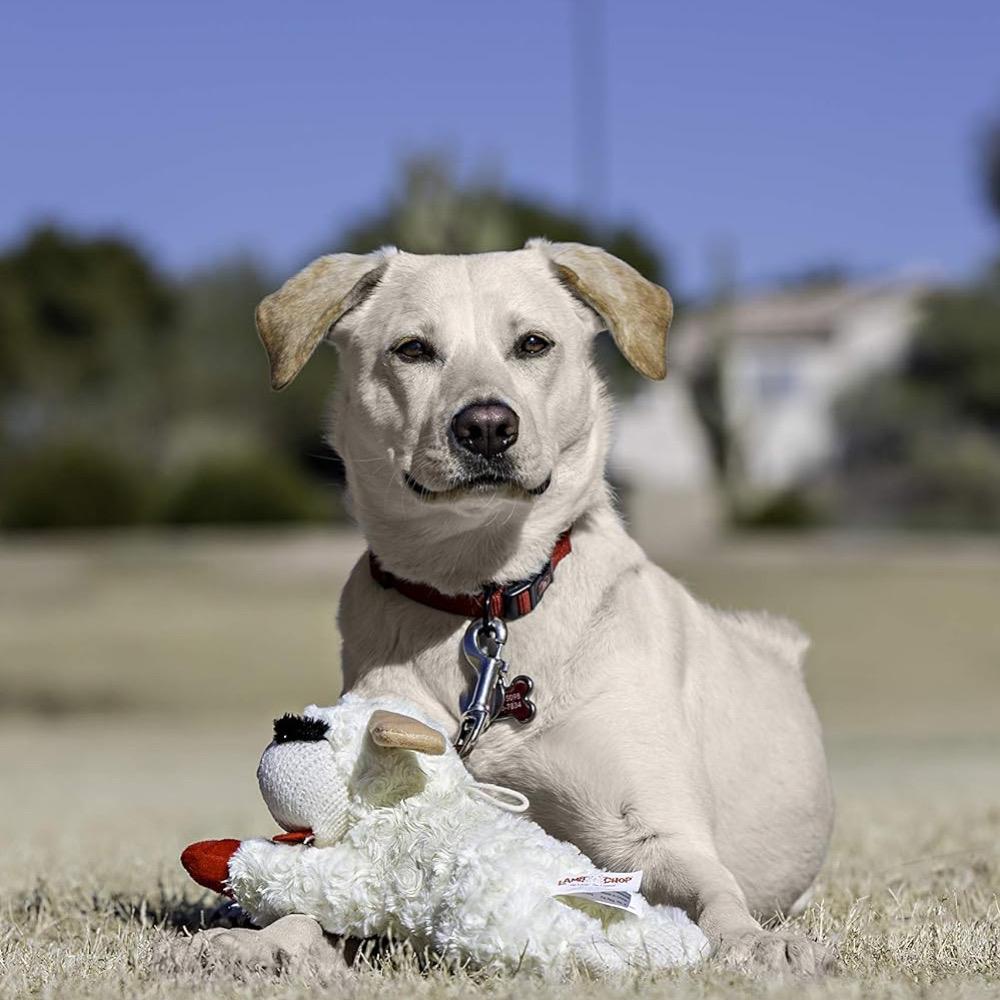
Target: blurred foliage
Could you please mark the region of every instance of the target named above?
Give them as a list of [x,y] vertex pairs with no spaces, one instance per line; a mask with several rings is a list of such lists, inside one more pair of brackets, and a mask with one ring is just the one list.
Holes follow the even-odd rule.
[[994,214],[1000,222],[1000,118],[986,130],[983,146],[983,171],[987,200]]
[[936,293],[926,298],[922,317],[905,359],[898,372],[879,376],[855,388],[840,403],[837,413],[843,444],[841,464],[841,505],[850,520],[901,523],[916,527],[953,527],[971,530],[1000,528],[1000,264],[973,287]]
[[641,235],[629,227],[600,227],[573,213],[558,209],[539,200],[506,191],[500,184],[487,179],[460,182],[444,157],[424,156],[405,163],[399,188],[384,207],[349,228],[337,245],[341,250],[364,253],[388,243],[414,253],[474,253],[521,248],[531,237],[542,236],[554,241],[570,241],[599,245],[632,265],[652,281],[662,282],[664,276],[659,256]]
[[957,418],[1000,433],[1000,261],[979,285],[967,290],[940,293],[928,298],[924,320],[918,330],[903,374],[914,386],[948,400]]
[[914,527],[939,529],[1000,530],[1000,442],[995,435],[971,426],[960,426],[932,438],[918,441],[913,458],[913,468],[907,522]]
[[[161,274],[135,244],[122,236],[85,236],[43,225],[0,256],[0,518],[8,529],[136,523],[143,518],[182,524],[308,519],[342,512],[317,484],[342,481],[342,466],[323,440],[326,401],[337,369],[334,351],[321,350],[290,387],[276,396],[268,386],[266,358],[254,331],[254,307],[281,282],[248,258],[233,258],[175,280]],[[340,250],[366,252],[388,242],[415,252],[472,252],[519,247],[532,235],[602,244],[655,280],[662,276],[658,255],[634,230],[622,227],[605,230],[538,200],[508,192],[491,180],[458,181],[442,159],[421,157],[405,165],[396,194],[317,252]],[[598,352],[617,387],[624,392],[634,381],[607,336],[599,339]]]
[[818,528],[830,522],[830,513],[809,488],[790,488],[753,502],[745,501],[733,506],[730,512],[731,523],[736,528],[752,530],[798,531]]
[[46,226],[30,234],[22,245],[0,259],[0,387],[64,391],[68,388],[99,390],[120,374],[120,353],[139,344],[144,352],[158,351],[175,303],[170,289],[161,281],[139,251],[118,237],[87,239]]
[[176,525],[219,524],[254,524],[288,521],[323,520],[340,509],[330,489],[330,503],[325,503],[320,488],[304,478],[296,467],[272,455],[248,453],[205,458],[175,476],[173,481],[165,490],[161,508],[157,512],[157,520]]
[[0,523],[9,530],[127,524],[150,519],[189,523],[312,518],[337,504],[324,504],[314,477],[307,472],[311,452],[322,450],[322,410],[332,374],[329,351],[288,392],[276,397],[268,387],[266,360],[252,323],[256,304],[276,284],[248,259],[229,260],[176,281],[159,274],[137,248],[121,237],[87,238],[46,227],[30,234],[0,259]]
[[147,502],[147,484],[140,471],[118,454],[89,441],[58,441],[40,446],[7,473],[0,502],[0,526],[10,530],[49,528],[90,528],[134,524],[143,517]]

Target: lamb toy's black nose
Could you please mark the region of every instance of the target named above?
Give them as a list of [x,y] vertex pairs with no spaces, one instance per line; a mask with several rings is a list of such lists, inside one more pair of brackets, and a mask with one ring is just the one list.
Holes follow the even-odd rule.
[[470,404],[457,413],[452,421],[452,431],[460,446],[485,458],[492,458],[503,453],[517,441],[519,426],[519,419],[515,411],[502,402],[492,400]]

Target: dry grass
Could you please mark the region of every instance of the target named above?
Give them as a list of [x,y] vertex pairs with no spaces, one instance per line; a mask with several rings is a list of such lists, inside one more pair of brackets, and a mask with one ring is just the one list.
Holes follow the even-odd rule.
[[226,919],[211,897],[188,884],[175,859],[183,845],[200,837],[265,833],[273,827],[258,797],[253,771],[273,713],[336,694],[335,593],[358,540],[313,535],[270,539],[106,540],[0,547],[0,786],[0,997],[53,996],[206,997],[389,996],[672,996],[1000,997],[1000,739],[995,720],[1000,711],[1000,555],[977,548],[961,551],[909,547],[842,549],[823,544],[729,546],[672,564],[697,590],[721,604],[767,605],[799,617],[817,638],[809,674],[827,726],[840,808],[835,842],[814,905],[793,923],[839,947],[841,972],[818,983],[751,982],[713,967],[622,984],[577,983],[554,989],[522,978],[483,982],[437,973],[359,971],[327,983],[305,972],[239,974],[172,954],[167,946],[203,923]]

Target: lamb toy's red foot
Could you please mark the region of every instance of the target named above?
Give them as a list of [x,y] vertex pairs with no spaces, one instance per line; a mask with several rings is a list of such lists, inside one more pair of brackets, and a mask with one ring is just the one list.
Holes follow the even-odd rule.
[[[235,839],[217,839],[196,842],[185,848],[180,857],[181,864],[193,880],[204,887],[219,893],[231,896],[228,886],[230,860],[239,848],[242,842]],[[275,843],[302,844],[312,836],[311,831],[294,831],[276,835],[272,839]]]
[[182,852],[180,859],[182,865],[192,879],[199,884],[218,893],[229,894],[226,884],[229,876],[228,864],[242,842],[233,838],[200,841],[190,845]]

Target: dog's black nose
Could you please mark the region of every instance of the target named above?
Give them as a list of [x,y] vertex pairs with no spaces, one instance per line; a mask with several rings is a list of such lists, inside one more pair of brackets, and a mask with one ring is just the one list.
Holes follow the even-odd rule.
[[519,417],[508,405],[498,401],[475,402],[459,411],[452,420],[452,429],[456,439],[461,446],[483,457],[492,458],[504,452],[514,444],[518,437]]

